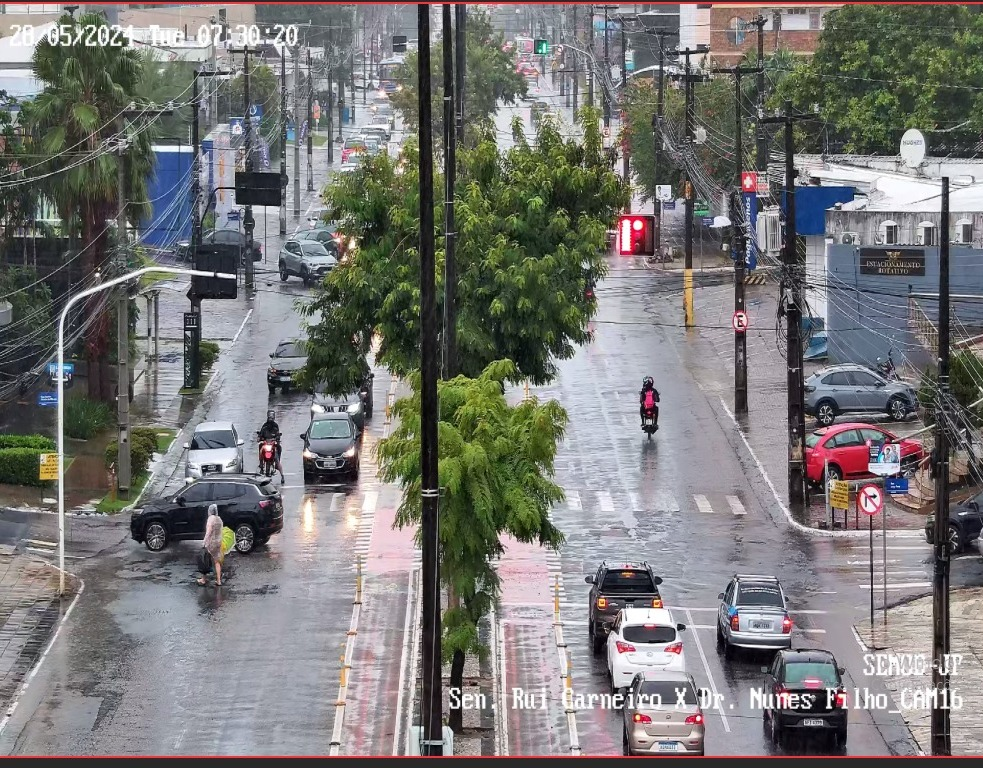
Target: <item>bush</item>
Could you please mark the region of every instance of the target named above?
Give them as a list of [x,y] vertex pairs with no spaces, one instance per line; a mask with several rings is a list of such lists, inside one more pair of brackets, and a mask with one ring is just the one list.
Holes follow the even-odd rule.
[[[146,472],[152,459],[156,446],[150,449],[144,440],[131,439],[130,449],[131,463],[131,477],[136,477]],[[107,447],[105,454],[105,462],[107,470],[118,462],[118,441],[113,441]]]
[[206,370],[211,368],[217,360],[219,353],[219,346],[216,342],[208,341],[201,341],[199,344],[199,361],[201,370]]
[[146,445],[151,453],[156,453],[158,449],[158,444],[157,429],[150,427],[136,427],[131,429],[131,441],[134,443],[138,441]]
[[44,486],[48,481],[39,480],[40,455],[49,451],[40,449],[28,447],[12,447],[0,449],[0,483],[15,485],[39,487]]
[[0,450],[4,449],[19,448],[29,448],[44,452],[52,452],[57,451],[56,442],[50,438],[42,435],[8,435],[0,434]]
[[66,435],[71,438],[85,440],[90,439],[113,423],[114,417],[110,407],[105,403],[89,400],[83,397],[78,397],[67,400],[65,404],[65,412],[64,419]]

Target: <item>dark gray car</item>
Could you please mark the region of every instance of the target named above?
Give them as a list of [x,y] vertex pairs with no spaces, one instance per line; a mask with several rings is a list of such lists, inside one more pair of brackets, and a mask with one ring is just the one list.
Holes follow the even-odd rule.
[[903,421],[908,415],[917,411],[917,394],[912,386],[903,381],[889,381],[865,366],[853,364],[845,364],[825,368],[810,376],[805,383],[805,409],[807,414],[814,416],[821,426],[831,426],[839,414],[856,413],[887,414],[893,421]]

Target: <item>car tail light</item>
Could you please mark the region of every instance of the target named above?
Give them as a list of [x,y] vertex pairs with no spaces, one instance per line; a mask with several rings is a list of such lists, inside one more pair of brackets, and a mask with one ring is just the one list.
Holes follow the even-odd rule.
[[735,613],[731,616],[730,623],[732,631],[739,631],[740,627],[739,622],[739,614]]
[[791,703],[790,692],[785,687],[780,687],[776,692],[776,699],[779,707],[784,708],[788,708]]
[[803,390],[807,393],[811,393],[816,391],[815,387],[810,385],[806,385]]
[[606,598],[601,597],[597,599],[597,608],[601,610],[605,610],[607,608],[608,602]]
[[651,724],[652,720],[648,715],[637,713],[633,714],[633,722],[637,723],[646,724]]
[[683,648],[683,644],[680,642],[676,642],[671,644],[664,649],[664,652],[678,655],[682,653]]
[[846,692],[842,691],[837,691],[835,701],[835,706],[838,708],[847,708],[847,696]]
[[656,598],[652,600],[652,608],[659,609],[663,608],[663,603],[661,598]]
[[685,719],[685,723],[688,724],[698,725],[703,724],[704,720],[702,713],[698,713],[689,716]]
[[634,652],[636,651],[635,647],[630,644],[626,643],[622,641],[616,641],[616,649],[619,653]]
[[259,503],[259,507],[262,509],[266,509],[270,508],[273,504],[273,502],[269,500],[261,500]]
[[782,623],[782,630],[783,634],[790,634],[792,630],[793,623],[789,616],[784,616]]

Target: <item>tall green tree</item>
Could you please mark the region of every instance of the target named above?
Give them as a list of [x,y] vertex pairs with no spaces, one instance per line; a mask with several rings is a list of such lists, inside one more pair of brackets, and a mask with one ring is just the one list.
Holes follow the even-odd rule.
[[[518,98],[526,95],[527,87],[524,78],[517,73],[511,55],[503,51],[504,39],[492,26],[487,14],[474,6],[468,6],[466,23],[465,114],[469,125],[487,123],[498,109],[499,103],[514,104]],[[403,88],[390,97],[394,107],[400,111],[407,126],[415,128],[418,124],[418,61],[416,52],[409,52],[398,76]],[[432,118],[434,135],[439,141],[443,134],[443,65],[442,42],[438,40],[431,48],[431,68]]]
[[[277,74],[266,64],[250,62],[250,101],[252,105],[260,105],[264,111],[260,123],[260,133],[268,139],[275,134],[279,125],[281,99],[280,94],[280,82]],[[242,116],[246,112],[244,75],[240,75],[231,81],[228,88],[229,106],[229,115],[234,116]]]
[[983,129],[983,60],[978,53],[983,49],[983,16],[966,5],[847,5],[827,14],[814,57],[796,67],[780,88],[780,98],[790,98],[797,109],[811,111],[816,104],[823,120],[830,127],[833,140],[846,152],[897,155],[902,132],[911,127],[923,130],[935,151],[965,152],[977,142]]
[[[552,481],[557,446],[565,431],[568,415],[556,401],[541,403],[534,399],[510,407],[503,394],[503,383],[514,378],[517,372],[510,360],[491,363],[477,378],[460,377],[438,383],[438,467],[441,492],[439,534],[441,579],[460,605],[447,611],[443,618],[443,652],[452,662],[450,686],[461,690],[466,655],[483,655],[486,651],[479,639],[478,626],[499,594],[499,579],[491,561],[505,552],[501,537],[508,535],[520,542],[537,544],[557,550],[564,537],[549,519],[550,508],[564,499],[563,490]],[[396,518],[397,527],[418,526],[422,519],[420,447],[421,415],[420,378],[417,373],[410,377],[414,395],[395,402],[396,429],[380,443],[377,451],[384,480],[401,484],[404,496]],[[452,708],[450,726],[461,731],[461,710]]]
[[[46,39],[36,46],[33,56],[33,72],[45,88],[34,101],[24,118],[35,148],[47,157],[39,175],[45,194],[55,203],[67,232],[77,235],[81,242],[81,261],[86,277],[105,267],[110,233],[106,222],[116,217],[120,203],[118,163],[123,162],[129,200],[147,201],[146,181],[153,164],[151,145],[152,129],[139,122],[128,129],[121,113],[145,102],[138,89],[142,76],[142,60],[139,53],[118,39],[105,46],[53,45]],[[94,299],[90,305],[94,319],[85,335],[85,356],[89,367],[88,385],[90,398],[111,401],[115,396],[108,367],[109,314]],[[65,13],[58,23],[64,27],[96,27],[108,25],[104,16],[98,13],[85,13],[76,19]],[[148,209],[145,203],[134,203],[126,210],[131,223],[136,224]],[[131,136],[128,148],[120,156],[109,146],[125,135]]]
[[[141,52],[141,78],[137,88],[144,101],[165,108],[170,104],[174,105],[173,114],[155,119],[155,139],[188,142],[189,137],[188,128],[192,119],[192,108],[190,104],[190,90],[196,66],[193,62],[179,61],[165,61],[160,53],[152,49],[146,49]],[[203,87],[204,81],[199,81],[199,88]]]
[[[583,111],[584,143],[562,137],[553,121],[545,118],[539,125],[536,146],[522,143],[500,154],[494,134],[488,132],[474,149],[461,152],[456,224],[461,235],[457,250],[458,344],[460,373],[475,378],[494,360],[512,359],[517,378],[545,384],[555,376],[557,360],[569,359],[590,337],[587,325],[597,309],[595,301],[585,295],[586,286],[603,275],[606,230],[629,201],[629,192],[603,156],[596,109]],[[328,187],[323,193],[328,218],[341,222],[340,230],[360,243],[351,260],[331,274],[302,308],[310,340],[307,377],[338,395],[356,390],[368,370],[366,359],[375,338],[380,339],[375,361],[404,377],[420,365],[419,229],[418,158],[411,143],[400,160],[380,155]],[[438,312],[442,312],[443,232],[438,232],[437,272]],[[440,177],[435,182],[435,221],[442,222]]]

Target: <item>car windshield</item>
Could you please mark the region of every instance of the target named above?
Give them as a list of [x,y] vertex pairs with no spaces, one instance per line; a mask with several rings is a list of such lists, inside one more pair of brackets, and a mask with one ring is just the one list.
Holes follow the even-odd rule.
[[801,684],[811,680],[819,680],[823,684],[830,686],[838,685],[839,679],[836,667],[830,662],[798,662],[793,661],[785,663],[785,684]]
[[275,357],[280,358],[302,358],[307,356],[305,347],[300,342],[287,342],[279,345],[276,350]]
[[645,681],[641,683],[638,692],[638,702],[641,706],[666,707],[670,708],[682,705],[693,707],[698,705],[697,693],[689,682],[666,680],[668,681]]
[[352,431],[350,423],[346,420],[336,419],[323,419],[325,420],[314,421],[311,425],[309,435],[311,439],[335,439],[348,438],[352,436]]
[[670,643],[676,640],[676,628],[668,626],[662,626],[651,624],[642,625],[625,626],[622,631],[622,635],[627,642],[643,644],[653,644]]
[[776,586],[771,585],[741,584],[738,597],[738,605],[745,606],[757,606],[784,607],[780,589]]
[[306,256],[321,257],[329,255],[323,244],[314,241],[306,241],[301,243],[301,248]]
[[605,576],[601,588],[601,592],[619,593],[652,594],[656,592],[656,586],[647,572],[642,570],[623,570],[621,571],[610,571]]
[[230,448],[237,446],[232,431],[223,430],[221,431],[207,431],[195,433],[190,444],[190,450],[206,450]]

